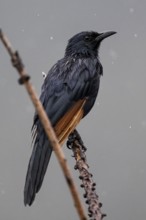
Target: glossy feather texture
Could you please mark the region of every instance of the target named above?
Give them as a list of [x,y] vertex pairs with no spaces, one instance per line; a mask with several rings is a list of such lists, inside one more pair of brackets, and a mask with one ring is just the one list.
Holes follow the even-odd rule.
[[[98,50],[100,43],[97,39],[100,34],[96,32],[81,32],[70,39],[66,49],[64,57],[55,64],[50,70],[43,84],[40,99],[47,114],[51,121],[59,140],[60,144],[62,145],[68,136],[75,128],[82,118],[88,114],[95,102],[99,90],[100,78],[103,72],[101,64],[98,57]],[[31,157],[29,162],[24,190],[24,205],[31,205],[35,198],[36,193],[38,192],[42,184],[46,171],[52,152],[52,147],[45,133],[37,114],[35,114],[34,121],[32,129],[33,133],[33,148]]]

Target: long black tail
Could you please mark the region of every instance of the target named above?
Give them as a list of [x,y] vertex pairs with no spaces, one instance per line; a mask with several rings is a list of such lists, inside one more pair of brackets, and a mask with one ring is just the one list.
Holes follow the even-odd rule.
[[51,147],[49,142],[47,138],[42,137],[42,141],[40,138],[38,141],[36,139],[35,141],[31,157],[29,163],[26,178],[24,190],[24,204],[27,205],[31,205],[33,202],[35,198],[36,193],[38,192],[42,184],[46,171],[51,155],[52,151],[52,147]]

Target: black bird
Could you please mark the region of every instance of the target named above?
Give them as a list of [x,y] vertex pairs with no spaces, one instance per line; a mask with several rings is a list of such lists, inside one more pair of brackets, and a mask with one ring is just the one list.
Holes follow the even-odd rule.
[[[50,119],[60,143],[62,145],[65,140],[74,129],[81,119],[89,113],[95,102],[99,90],[100,78],[103,73],[103,69],[99,59],[98,52],[101,41],[106,38],[116,33],[112,31],[103,33],[92,32],[82,32],[77,34],[70,39],[66,48],[64,57],[57,62],[50,70],[43,83],[40,99],[47,114]],[[40,190],[52,152],[52,147],[45,133],[38,116],[36,112],[32,128],[34,143],[32,154],[29,162],[24,191],[24,205],[31,205],[35,198],[36,193]]]

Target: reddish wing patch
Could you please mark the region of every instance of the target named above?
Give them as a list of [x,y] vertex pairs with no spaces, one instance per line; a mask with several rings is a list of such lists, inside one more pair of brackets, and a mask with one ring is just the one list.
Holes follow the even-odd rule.
[[86,99],[82,99],[84,100],[79,100],[64,116],[60,119],[54,128],[56,134],[58,138],[60,144],[63,145],[63,144],[65,140],[69,135],[75,128],[82,118],[84,113],[83,110],[83,106],[85,105],[86,101]]

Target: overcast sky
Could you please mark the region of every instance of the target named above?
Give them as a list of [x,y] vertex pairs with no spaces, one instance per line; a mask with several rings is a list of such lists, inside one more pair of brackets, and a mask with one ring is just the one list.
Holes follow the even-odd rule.
[[[100,32],[107,31],[117,31],[117,34],[105,40],[100,47],[100,58],[104,71],[97,101],[92,112],[79,124],[78,129],[88,149],[87,154],[90,170],[93,174],[100,200],[103,204],[102,210],[108,215],[106,219],[111,220],[133,220],[146,218],[146,96],[146,0],[73,0],[28,0],[0,0],[0,26],[12,42],[14,47],[19,51],[38,94],[40,94],[40,89],[43,81],[42,72],[46,73],[57,60],[63,57],[68,39],[78,32],[86,30],[92,30]],[[23,190],[28,162],[31,154],[31,138],[30,131],[33,117],[34,109],[24,88],[17,83],[18,75],[11,65],[9,57],[1,43],[0,45],[0,100],[1,104],[0,121],[0,219],[5,220],[11,219],[30,220],[50,219],[73,220],[78,219],[70,194],[58,163],[54,155],[52,156],[43,185],[32,207],[24,207],[23,200]],[[64,151],[76,180],[81,197],[84,191],[79,187],[78,172],[74,170],[74,160],[71,156],[72,152],[64,147]]]

